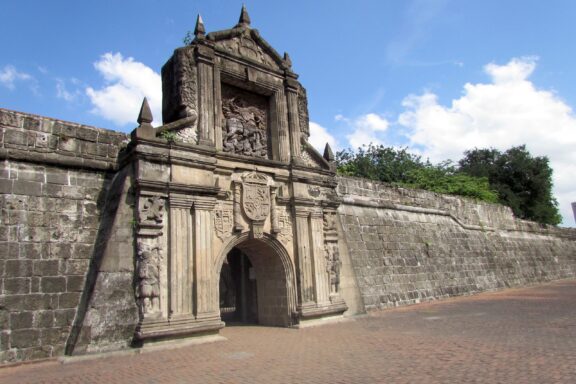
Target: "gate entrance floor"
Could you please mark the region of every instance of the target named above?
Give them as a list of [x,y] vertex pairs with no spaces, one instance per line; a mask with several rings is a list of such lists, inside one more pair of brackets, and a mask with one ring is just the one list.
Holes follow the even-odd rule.
[[377,382],[402,383],[576,383],[576,280],[565,280],[530,288],[514,289],[377,312],[351,321],[297,330],[289,328],[250,326],[224,328],[220,333],[229,341],[80,361],[67,360],[65,364],[55,361],[0,368],[0,383],[149,383],[373,383]]

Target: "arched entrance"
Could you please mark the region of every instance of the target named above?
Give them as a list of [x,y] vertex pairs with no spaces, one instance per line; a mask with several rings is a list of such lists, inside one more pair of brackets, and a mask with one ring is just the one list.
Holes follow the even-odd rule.
[[293,313],[295,309],[295,297],[292,264],[288,255],[283,247],[273,238],[265,237],[258,239],[249,239],[246,233],[228,244],[221,257],[219,272],[219,300],[221,319],[227,323],[251,323],[272,326],[293,326]]

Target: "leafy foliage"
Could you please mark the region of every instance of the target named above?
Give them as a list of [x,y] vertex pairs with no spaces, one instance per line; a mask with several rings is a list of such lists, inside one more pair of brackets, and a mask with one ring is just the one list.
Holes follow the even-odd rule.
[[438,165],[433,165],[429,161],[423,162],[421,157],[408,152],[406,148],[397,149],[389,147],[369,145],[368,147],[359,148],[357,152],[349,150],[340,151],[336,155],[339,174],[366,178],[395,184],[410,188],[424,189],[440,193],[466,196],[489,202],[497,202],[497,196],[490,188],[487,178],[475,177],[459,173],[450,162],[445,162]]
[[542,223],[555,225],[561,223],[561,217],[558,211],[557,203],[552,194],[552,170],[549,165],[548,157],[533,157],[523,144],[522,146],[513,147],[503,152],[493,149],[476,149],[465,152],[465,157],[459,161],[460,171],[472,176],[488,178],[490,185],[497,191],[499,202],[510,207],[517,217],[536,221]]
[[421,157],[408,152],[406,148],[397,149],[389,147],[370,145],[360,148],[355,152],[349,149],[337,152],[336,159],[339,174],[365,178],[391,183],[405,187],[423,189],[446,194],[465,196],[488,202],[497,202],[509,206],[517,217],[554,225],[559,224],[561,220],[556,201],[552,195],[552,170],[546,157],[533,157],[524,146],[513,147],[504,152],[493,149],[476,149],[465,152],[465,157],[455,165],[448,161],[435,165],[427,161],[422,161]]

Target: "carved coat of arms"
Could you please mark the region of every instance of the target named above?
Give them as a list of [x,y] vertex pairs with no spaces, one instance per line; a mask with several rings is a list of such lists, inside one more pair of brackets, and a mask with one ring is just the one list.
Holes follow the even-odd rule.
[[214,210],[215,214],[214,218],[216,234],[222,240],[229,236],[232,230],[233,223],[232,214],[232,210],[221,208],[223,207],[219,207]]
[[271,203],[267,177],[256,173],[250,173],[243,178],[243,208],[245,213],[248,218],[254,221],[261,221],[265,220],[270,212]]

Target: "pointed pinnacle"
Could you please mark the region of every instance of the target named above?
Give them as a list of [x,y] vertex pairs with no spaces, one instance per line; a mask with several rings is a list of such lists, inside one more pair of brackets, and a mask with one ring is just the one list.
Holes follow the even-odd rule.
[[329,144],[327,142],[326,144],[323,156],[325,160],[329,162],[333,162],[335,159],[333,152]]
[[153,120],[153,116],[146,97],[144,97],[139,115],[137,121],[141,126],[144,125],[150,124]]
[[204,37],[206,32],[202,18],[200,14],[198,14],[194,31],[194,35],[197,37]]
[[288,53],[286,51],[284,54],[284,58],[283,59],[285,64],[289,69],[292,65],[292,62],[290,57]]
[[250,18],[247,11],[246,6],[243,4],[240,17],[239,19],[238,26],[249,26],[251,22]]

